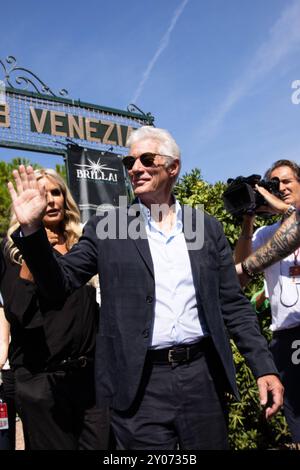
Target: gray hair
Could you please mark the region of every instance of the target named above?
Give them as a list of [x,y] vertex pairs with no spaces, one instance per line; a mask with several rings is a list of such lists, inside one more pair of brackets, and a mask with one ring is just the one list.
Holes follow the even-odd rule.
[[156,128],[149,126],[143,126],[131,132],[127,140],[126,145],[128,147],[139,141],[149,139],[153,140],[158,142],[159,146],[159,152],[163,155],[167,155],[171,157],[165,165],[169,167],[173,159],[178,159],[181,165],[181,154],[180,149],[176,142],[172,136],[168,131],[164,129]]

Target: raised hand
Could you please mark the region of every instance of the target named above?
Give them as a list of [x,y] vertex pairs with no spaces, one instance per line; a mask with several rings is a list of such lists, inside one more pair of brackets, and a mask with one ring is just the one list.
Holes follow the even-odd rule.
[[38,183],[32,167],[30,166],[26,168],[22,165],[18,169],[13,171],[13,175],[16,187],[10,182],[8,183],[8,187],[17,219],[21,226],[24,235],[29,235],[34,232],[40,227],[47,203],[45,188]]
[[[262,186],[256,185],[255,188],[264,198],[267,202],[269,206],[263,206],[264,210],[265,211],[268,207],[270,212],[270,213],[275,214],[273,213],[280,214],[284,214],[287,209],[288,209],[289,205],[284,202],[284,201],[272,194],[264,188]],[[258,210],[257,213],[259,213]]]

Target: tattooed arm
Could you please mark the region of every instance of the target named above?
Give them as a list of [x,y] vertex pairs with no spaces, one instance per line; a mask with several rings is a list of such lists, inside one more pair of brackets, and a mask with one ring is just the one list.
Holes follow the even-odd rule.
[[237,272],[240,278],[241,283],[244,285],[250,280],[246,273],[256,274],[262,271],[269,266],[291,254],[296,249],[300,246],[300,215],[298,210],[292,214],[279,228],[268,242],[256,251],[251,254],[243,263],[244,270],[240,264],[236,265]]

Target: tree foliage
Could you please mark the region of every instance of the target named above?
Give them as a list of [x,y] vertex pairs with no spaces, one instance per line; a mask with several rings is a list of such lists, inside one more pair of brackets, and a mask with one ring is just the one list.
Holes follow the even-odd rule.
[[66,170],[66,166],[64,165],[56,164],[55,171],[66,181],[67,181]]
[[8,189],[7,188],[7,182],[12,180],[12,171],[18,168],[21,164],[26,166],[30,165],[34,168],[40,167],[36,164],[33,164],[28,160],[24,158],[16,158],[9,162],[0,161],[0,238],[3,238],[7,231],[9,223],[10,217],[10,213],[11,201]]
[[[289,438],[289,434],[286,422],[282,414],[278,414],[268,423],[264,420],[258,397],[256,382],[244,359],[239,352],[235,344],[231,341],[233,353],[237,374],[237,382],[241,397],[241,401],[237,402],[232,397],[228,395],[229,407],[229,436],[231,448],[238,449],[277,448],[283,445]],[[224,210],[222,195],[227,186],[224,182],[210,184],[204,181],[199,169],[194,169],[180,179],[175,188],[175,193],[179,201],[194,207],[202,203],[205,211],[214,216],[223,224],[225,234],[232,248],[237,241],[240,231],[240,221],[233,217]],[[271,335],[269,328],[271,319],[269,314],[260,316],[259,320],[262,332],[269,342]],[[245,294],[249,298],[262,287],[262,278],[248,285]],[[256,226],[266,225],[266,221],[257,219]]]

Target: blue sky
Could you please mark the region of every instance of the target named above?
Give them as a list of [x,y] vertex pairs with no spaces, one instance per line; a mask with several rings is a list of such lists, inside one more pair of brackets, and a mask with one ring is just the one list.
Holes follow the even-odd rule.
[[[42,9],[42,2],[14,0],[13,7],[6,2],[0,6],[1,22],[0,59],[14,54],[19,64],[32,70],[54,90],[66,87],[71,98],[124,110],[133,101],[146,112],[150,111],[155,117],[155,126],[166,128],[172,133],[182,149],[183,173],[197,167],[201,169],[203,177],[211,183],[240,175],[262,174],[272,162],[280,158],[300,159],[300,105],[292,103],[292,82],[300,79],[300,0],[91,0],[79,3],[54,0]],[[54,166],[59,158],[33,155],[33,159],[46,166]],[[20,151],[0,149],[0,159],[8,160],[15,156],[26,155]]]

